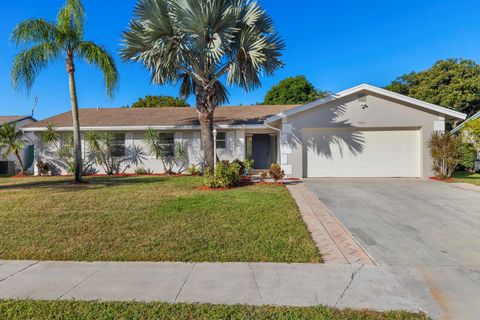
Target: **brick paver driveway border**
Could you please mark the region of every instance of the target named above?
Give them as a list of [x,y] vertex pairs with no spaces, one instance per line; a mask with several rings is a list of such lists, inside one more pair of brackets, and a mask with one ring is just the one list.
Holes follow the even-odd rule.
[[317,247],[322,255],[323,259],[325,263],[341,263],[354,264],[375,265],[374,261],[358,243],[353,238],[343,225],[338,221],[318,197],[312,192],[302,183],[297,183],[287,184],[287,188],[291,193],[299,208],[304,221],[308,228]]

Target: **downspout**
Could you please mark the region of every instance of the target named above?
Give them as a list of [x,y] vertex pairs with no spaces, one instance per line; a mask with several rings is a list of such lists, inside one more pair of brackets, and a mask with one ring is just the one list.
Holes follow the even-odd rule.
[[277,161],[280,162],[281,162],[281,133],[282,133],[281,129],[279,129],[275,127],[269,125],[265,119],[264,124],[264,126],[267,128],[271,129],[278,132],[277,147]]

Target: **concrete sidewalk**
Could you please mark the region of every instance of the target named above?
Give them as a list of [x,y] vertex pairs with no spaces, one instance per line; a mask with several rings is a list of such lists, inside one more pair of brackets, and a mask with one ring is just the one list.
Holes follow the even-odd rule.
[[267,263],[215,263],[89,262],[0,261],[0,299],[63,299],[125,301],[151,301],[226,304],[278,305],[297,306],[324,305],[342,308],[367,308],[381,311],[399,309],[414,311],[419,310],[414,300],[405,293],[394,274],[381,266],[345,264],[299,264]]

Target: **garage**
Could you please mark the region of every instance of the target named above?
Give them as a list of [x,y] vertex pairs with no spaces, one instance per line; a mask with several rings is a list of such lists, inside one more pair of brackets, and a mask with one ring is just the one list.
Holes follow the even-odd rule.
[[420,135],[421,131],[417,128],[405,129],[364,129],[360,130],[344,129],[307,129],[303,131],[304,139],[304,145],[307,149],[306,154],[307,177],[420,177],[421,160]]
[[279,157],[282,167],[288,177],[300,178],[313,177],[354,177],[364,178],[414,177],[427,178],[433,175],[433,161],[430,154],[429,141],[435,132],[444,132],[450,124],[466,118],[466,114],[366,84],[362,84],[318,100],[308,104],[292,108],[266,119],[265,123],[271,128],[278,128],[281,146]]

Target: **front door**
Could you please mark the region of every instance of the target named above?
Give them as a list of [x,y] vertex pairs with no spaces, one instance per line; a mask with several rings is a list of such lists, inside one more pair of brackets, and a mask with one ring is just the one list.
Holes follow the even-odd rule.
[[254,134],[252,137],[252,157],[254,161],[254,169],[267,169],[270,165],[270,135],[266,134]]

